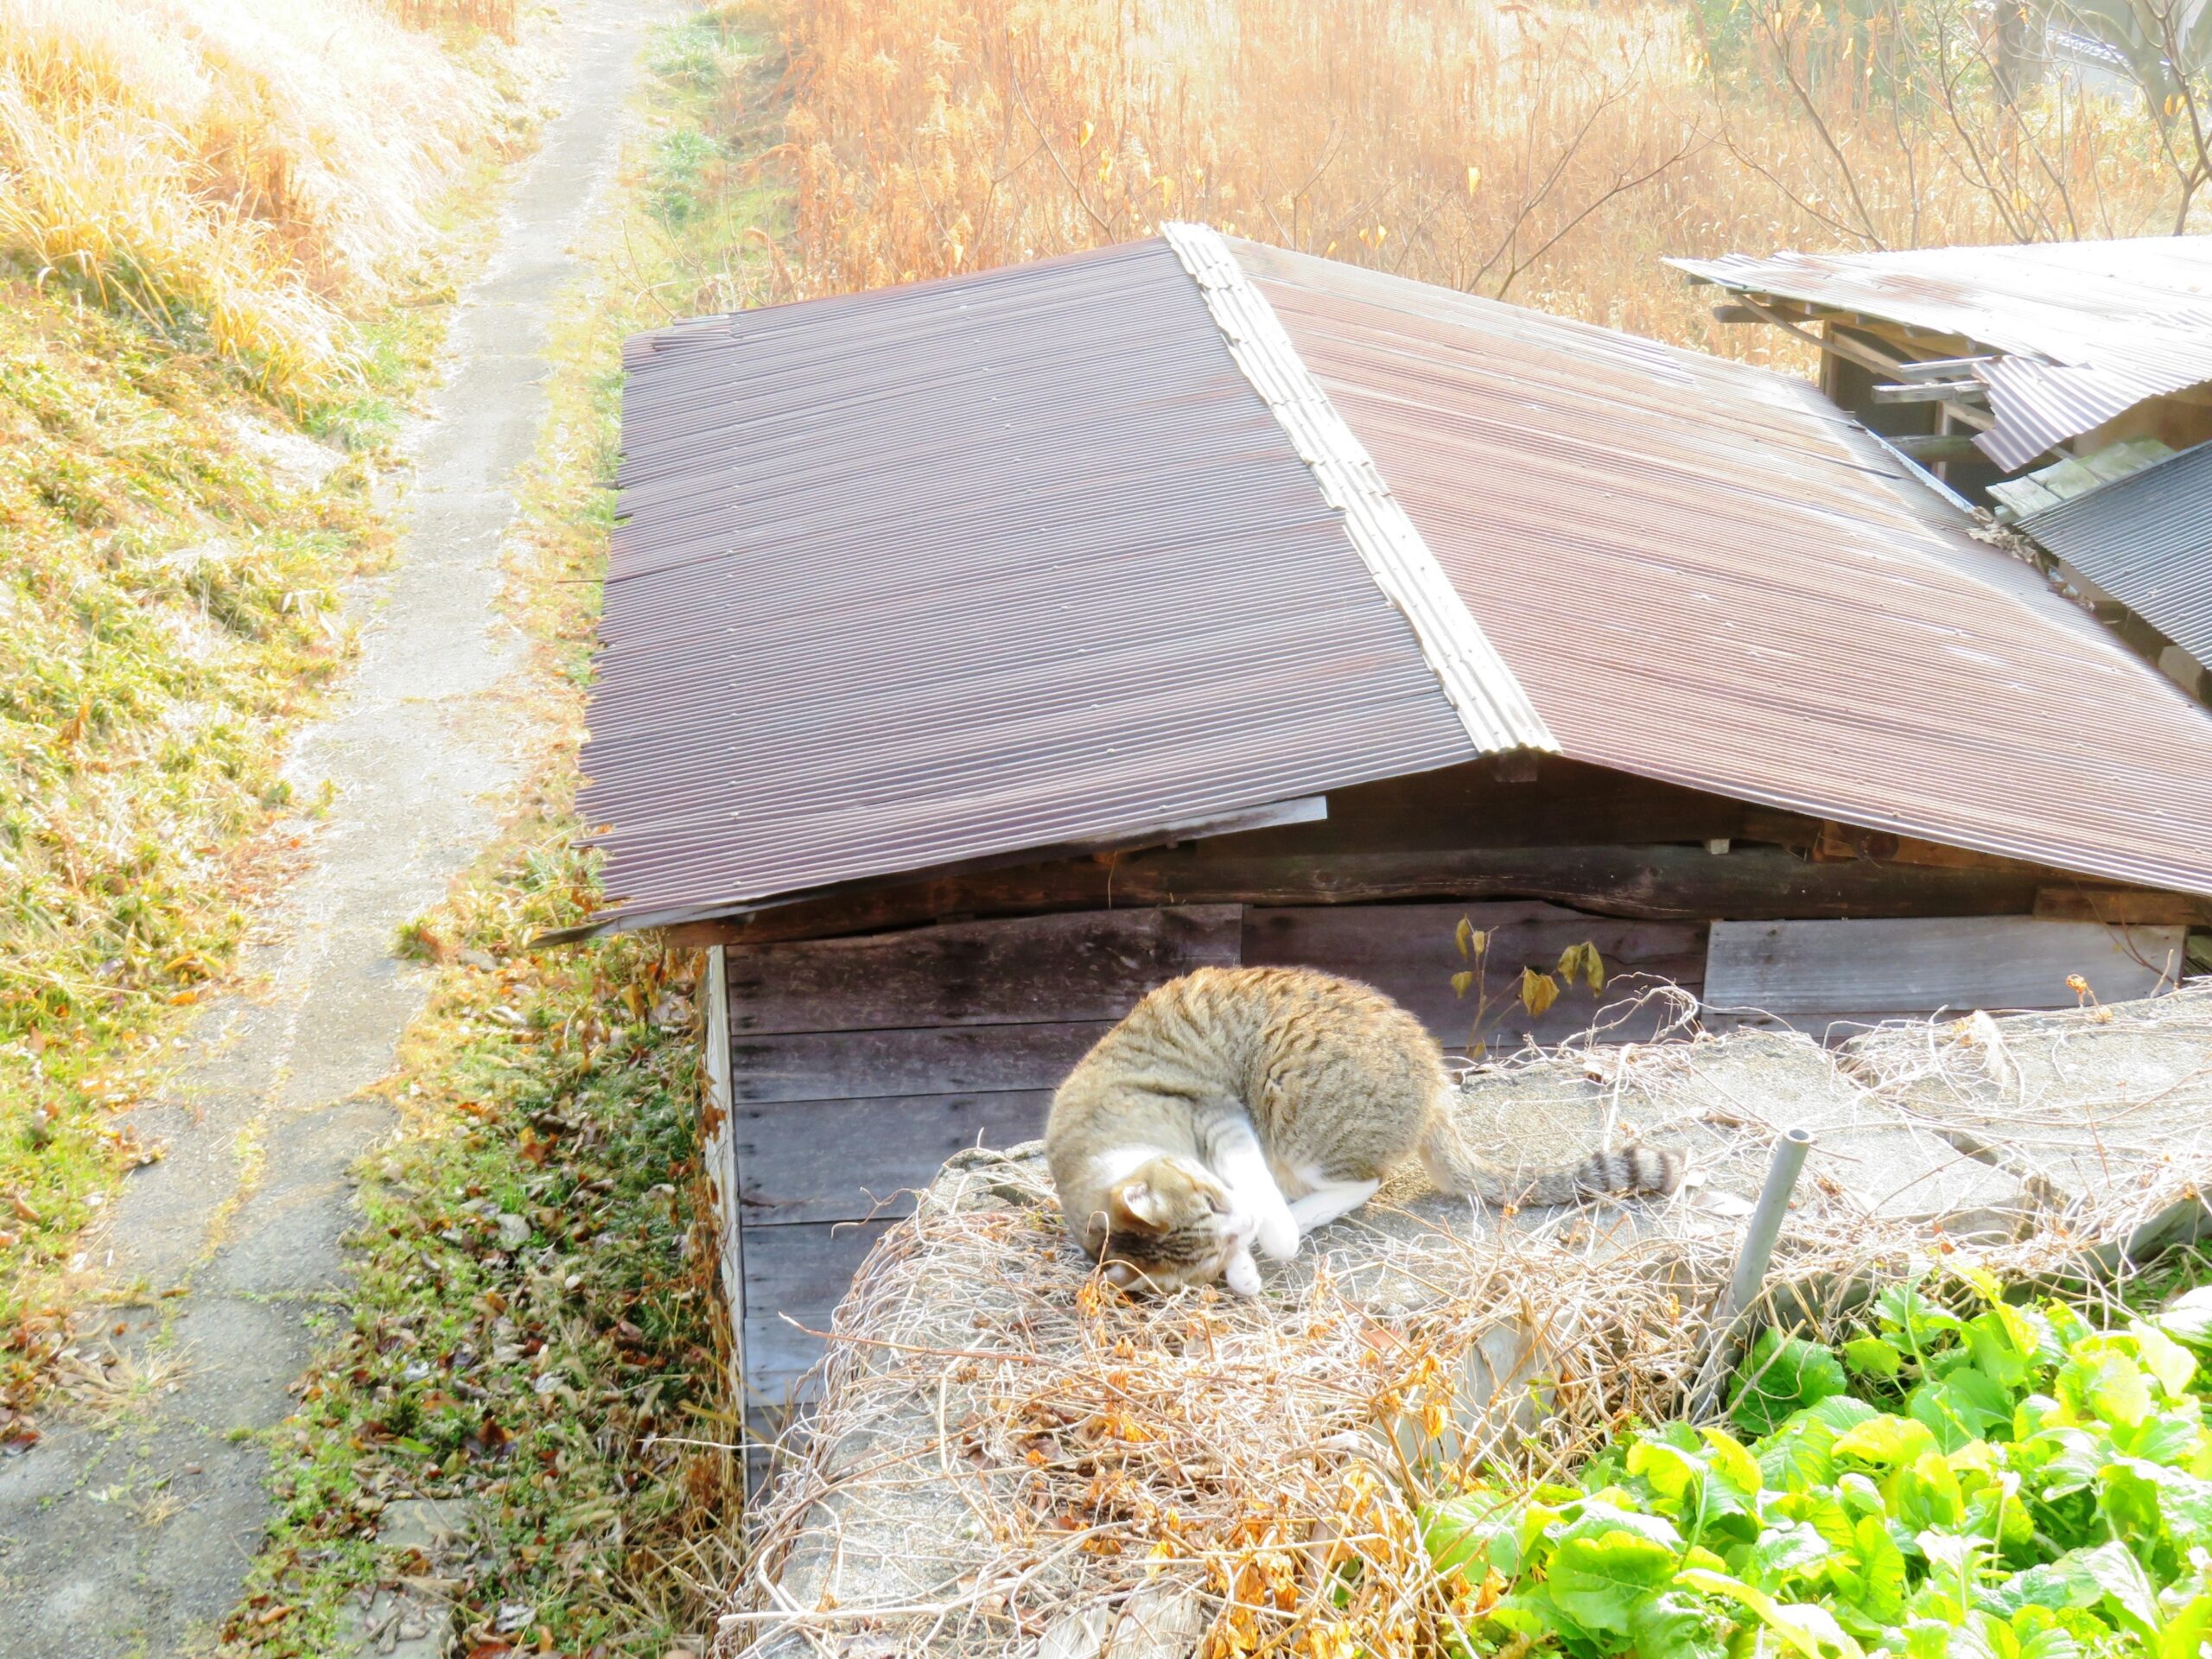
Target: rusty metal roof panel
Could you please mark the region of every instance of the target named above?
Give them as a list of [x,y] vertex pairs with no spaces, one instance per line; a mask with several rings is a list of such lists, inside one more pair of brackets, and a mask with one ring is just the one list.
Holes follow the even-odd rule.
[[1713,260],[1676,259],[1669,262],[1693,276],[1745,294],[1786,298],[1961,338],[1999,357],[1974,371],[1986,385],[1995,426],[1976,442],[2001,467],[2016,467],[2141,402],[2212,381],[2212,238],[2183,237],[1839,254],[1779,253],[1766,259],[1736,254]]
[[2212,444],[2200,445],[2024,519],[2016,527],[2158,630],[2201,664],[2212,668]]
[[2212,717],[2049,588],[2031,567],[1966,535],[1966,523],[1808,385],[1767,372],[1343,265],[1236,242],[1237,257],[1570,757],[1714,792],[2125,880],[2212,893]]
[[991,273],[695,322],[629,342],[619,524],[613,538],[582,804],[607,852],[607,920],[632,926],[889,874],[1170,830],[1351,784],[1459,763],[1481,751],[1433,674],[1412,626],[1378,588],[1281,424],[1234,361],[1198,289],[1172,248],[1155,241]]

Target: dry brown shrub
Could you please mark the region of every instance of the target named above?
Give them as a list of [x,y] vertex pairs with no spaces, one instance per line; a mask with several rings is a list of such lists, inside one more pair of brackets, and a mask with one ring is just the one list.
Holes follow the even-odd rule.
[[1162,218],[1199,219],[1243,234],[1695,346],[1764,356],[1779,336],[1725,331],[1662,257],[1792,247],[1909,245],[2167,229],[2173,191],[2153,164],[2141,111],[2054,87],[1999,111],[1969,65],[1951,79],[1954,97],[1900,105],[1874,96],[1842,45],[1815,34],[1820,8],[1786,7],[1718,59],[1690,7],[1452,3],[1413,0],[817,0],[787,13],[802,291],[832,292],[999,264],[1144,235]]
[[406,27],[428,30],[451,28],[484,30],[512,44],[517,38],[518,0],[381,0],[384,9]]

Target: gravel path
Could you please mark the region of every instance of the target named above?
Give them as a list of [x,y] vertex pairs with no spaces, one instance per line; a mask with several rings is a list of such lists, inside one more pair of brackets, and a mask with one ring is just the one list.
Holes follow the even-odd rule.
[[172,1088],[134,1116],[141,1139],[168,1143],[168,1157],[127,1180],[88,1249],[119,1303],[97,1337],[125,1356],[118,1374],[140,1379],[137,1401],[56,1421],[29,1454],[0,1462],[0,1649],[14,1659],[113,1659],[203,1651],[233,1603],[269,1515],[262,1431],[283,1421],[315,1340],[308,1316],[344,1302],[343,1234],[353,1219],[348,1168],[397,1123],[388,1104],[359,1091],[390,1072],[400,1030],[423,1003],[428,977],[391,957],[396,927],[435,902],[496,829],[499,796],[518,781],[521,641],[495,620],[499,543],[515,511],[509,477],[531,453],[544,411],[543,359],[553,302],[576,268],[569,251],[595,188],[612,174],[620,114],[653,0],[577,0],[561,34],[556,116],[511,193],[493,263],[464,299],[448,343],[448,379],[413,446],[417,464],[397,567],[353,596],[365,631],[363,659],[335,709],[300,736],[289,770],[304,799],[330,779],[337,797],[315,836],[315,863],[270,904],[234,992],[210,1002],[195,1024]]

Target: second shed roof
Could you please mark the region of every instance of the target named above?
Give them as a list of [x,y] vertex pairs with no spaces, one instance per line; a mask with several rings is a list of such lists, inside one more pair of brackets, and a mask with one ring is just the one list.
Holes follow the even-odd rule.
[[2212,238],[2168,237],[1870,252],[1777,254],[1669,261],[1695,277],[1742,294],[1782,297],[1961,338],[1998,354],[1972,372],[1986,384],[1995,426],[1975,442],[1999,466],[2012,469],[2148,400],[2212,381]]
[[2021,520],[2018,528],[2161,632],[2202,665],[2212,667],[2212,442],[2183,452]]

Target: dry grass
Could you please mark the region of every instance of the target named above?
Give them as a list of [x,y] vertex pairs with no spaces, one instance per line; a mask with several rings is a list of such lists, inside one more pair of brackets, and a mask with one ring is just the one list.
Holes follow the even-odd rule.
[[517,37],[518,0],[380,0],[384,10],[407,27],[422,29],[485,31],[511,44]]
[[488,81],[380,13],[338,0],[0,0],[0,247],[42,283],[65,282],[178,338],[248,368],[266,390],[292,398],[327,389],[350,365],[341,309],[387,298],[435,240],[423,209],[500,130],[501,109]]
[[[1667,1246],[1631,1246],[1597,1282],[1572,1286],[1564,1272],[1588,1240],[1494,1245],[1432,1233],[1380,1241],[1350,1277],[1318,1267],[1313,1281],[1262,1309],[1209,1291],[1134,1301],[1084,1276],[1066,1254],[1041,1166],[1028,1161],[949,1173],[872,1255],[839,1314],[820,1419],[757,1518],[753,1562],[715,1653],[731,1656],[757,1635],[774,1659],[866,1637],[883,1654],[1056,1652],[1054,1627],[1143,1592],[1188,1599],[1212,1654],[1432,1653],[1451,1613],[1420,1545],[1419,1504],[1506,1453],[1525,1478],[1565,1475],[1620,1420],[1664,1415],[1696,1357],[1700,1322],[1685,1315],[1683,1287],[1725,1268],[1718,1250],[1686,1267]],[[1540,1371],[1543,1411],[1511,1409]],[[1508,1417],[1534,1433],[1503,1438]],[[1570,1331],[1602,1333],[1582,1348]]]
[[2150,159],[2148,128],[2134,111],[2051,91],[2001,118],[1973,73],[1954,75],[1955,96],[1899,108],[1833,66],[1847,49],[1820,34],[1821,8],[1797,8],[1763,35],[1747,7],[1631,4],[1600,8],[1378,0],[822,0],[787,14],[796,99],[790,132],[800,190],[797,264],[809,291],[832,291],[980,268],[1145,234],[1160,218],[1194,218],[1258,238],[1707,349],[1765,353],[1778,335],[1725,331],[1661,257],[1794,246],[1916,245],[2169,229],[2172,184]]

